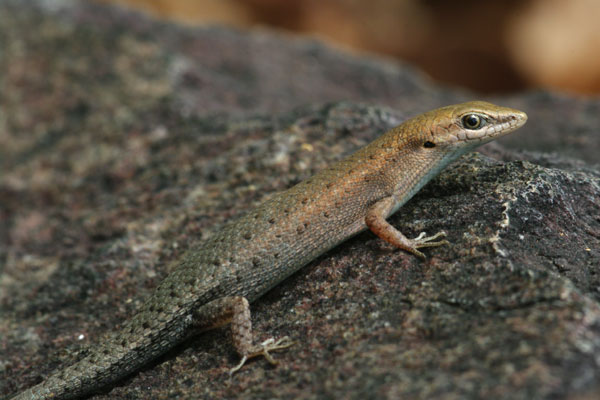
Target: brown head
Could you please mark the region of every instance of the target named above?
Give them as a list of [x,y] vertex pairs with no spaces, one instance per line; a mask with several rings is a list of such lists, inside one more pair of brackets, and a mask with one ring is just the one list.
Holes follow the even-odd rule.
[[524,125],[527,120],[527,115],[523,112],[512,108],[502,107],[483,101],[473,101],[441,108],[425,113],[406,122],[411,127],[414,135],[412,139],[420,140],[421,146],[425,149],[443,148],[452,151],[459,150],[461,154],[471,150],[480,145],[510,133]]
[[379,152],[384,161],[383,166],[388,181],[392,183],[393,191],[403,200],[397,205],[396,209],[446,166],[464,154],[483,144],[512,132],[526,123],[528,117],[524,112],[514,109],[498,106],[482,101],[473,101],[432,110],[408,120],[399,126],[389,131],[374,142],[366,152]]

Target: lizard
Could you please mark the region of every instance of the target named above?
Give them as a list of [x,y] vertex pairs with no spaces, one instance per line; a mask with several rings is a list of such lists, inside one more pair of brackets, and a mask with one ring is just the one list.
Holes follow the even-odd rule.
[[269,352],[289,347],[293,343],[287,336],[254,344],[249,304],[315,258],[362,231],[369,229],[384,241],[421,259],[426,257],[419,249],[449,244],[444,231],[428,237],[424,232],[413,239],[408,238],[386,220],[447,165],[480,145],[510,133],[525,124],[527,116],[524,112],[481,101],[473,101],[432,110],[407,120],[344,159],[326,168],[312,177],[282,192],[276,194],[247,214],[226,224],[209,239],[191,246],[174,264],[173,270],[157,287],[132,318],[125,322],[122,329],[108,334],[104,341],[92,347],[87,355],[72,365],[59,370],[40,383],[14,396],[17,400],[60,399],[81,398],[110,387],[194,334],[230,323],[234,348],[241,357],[240,363],[229,372],[234,373],[250,358],[264,356],[270,363],[276,363]]

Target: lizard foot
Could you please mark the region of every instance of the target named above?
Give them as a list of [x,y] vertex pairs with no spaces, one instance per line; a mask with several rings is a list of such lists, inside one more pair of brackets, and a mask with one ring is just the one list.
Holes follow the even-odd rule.
[[436,241],[436,239],[447,237],[445,231],[441,231],[436,234],[432,236],[427,237],[425,232],[421,232],[416,238],[410,240],[412,247],[411,252],[419,257],[424,259],[425,255],[421,252],[417,250],[418,248],[431,247],[435,247],[450,244],[448,240],[442,240]]
[[272,338],[266,340],[259,345],[258,345],[256,350],[248,354],[243,356],[240,362],[237,366],[233,368],[229,371],[230,375],[240,370],[247,360],[259,356],[264,356],[267,361],[273,365],[277,365],[277,361],[273,358],[269,352],[287,348],[293,345],[295,342],[291,340],[288,336],[284,336],[276,341]]
[[446,233],[443,231],[441,231],[436,234],[432,236],[426,237],[426,232],[421,232],[418,237],[412,239],[415,248],[429,247],[433,247],[450,244],[447,240],[435,241],[436,239],[446,237]]

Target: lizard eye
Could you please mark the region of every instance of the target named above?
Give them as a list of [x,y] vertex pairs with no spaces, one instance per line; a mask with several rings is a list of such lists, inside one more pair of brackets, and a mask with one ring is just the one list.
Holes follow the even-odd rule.
[[462,119],[462,124],[464,128],[471,130],[475,130],[479,129],[485,125],[485,122],[479,115],[475,114],[466,114]]
[[431,148],[435,147],[435,143],[434,143],[430,141],[427,141],[422,145],[426,148]]

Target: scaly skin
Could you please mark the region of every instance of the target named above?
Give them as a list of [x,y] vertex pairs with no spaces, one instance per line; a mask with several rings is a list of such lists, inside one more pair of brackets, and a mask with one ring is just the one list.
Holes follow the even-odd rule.
[[164,353],[192,334],[231,322],[234,345],[242,357],[241,367],[247,358],[262,355],[273,361],[268,352],[289,346],[288,338],[259,345],[253,345],[248,303],[255,300],[313,259],[354,235],[368,228],[386,241],[419,257],[425,258],[418,248],[447,244],[445,240],[433,241],[445,233],[409,240],[384,220],[392,214],[447,165],[475,147],[509,133],[523,125],[527,118],[523,112],[482,102],[470,102],[437,109],[408,120],[350,156],[303,182],[273,197],[246,215],[228,224],[210,239],[194,246],[177,261],[177,267],[158,287],[133,318],[119,331],[113,333],[80,361],[55,373],[43,382],[17,395],[14,399],[68,399],[86,396],[110,385],[137,370],[149,361]]

